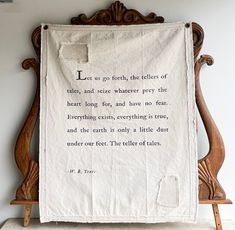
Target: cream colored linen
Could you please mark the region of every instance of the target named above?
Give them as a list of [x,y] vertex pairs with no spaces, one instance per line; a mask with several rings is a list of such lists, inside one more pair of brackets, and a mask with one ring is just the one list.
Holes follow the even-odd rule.
[[86,222],[141,222],[146,223],[169,222],[195,222],[197,217],[198,196],[196,136],[195,125],[195,111],[192,32],[192,28],[186,28],[184,23],[165,23],[161,24],[126,26],[81,26],[49,25],[47,30],[42,29],[41,74],[40,147],[40,183],[39,190],[40,222],[57,221]]

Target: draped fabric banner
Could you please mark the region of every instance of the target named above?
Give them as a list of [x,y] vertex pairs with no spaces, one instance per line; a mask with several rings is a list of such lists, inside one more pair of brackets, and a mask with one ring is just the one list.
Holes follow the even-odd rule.
[[183,23],[165,23],[161,24],[122,26],[96,26],[42,25],[40,131],[40,172],[39,201],[41,222],[56,221],[91,222],[138,222],[149,223],[178,221],[185,222],[195,222],[197,217],[198,189],[195,114],[195,88],[194,84],[192,26],[188,27]]

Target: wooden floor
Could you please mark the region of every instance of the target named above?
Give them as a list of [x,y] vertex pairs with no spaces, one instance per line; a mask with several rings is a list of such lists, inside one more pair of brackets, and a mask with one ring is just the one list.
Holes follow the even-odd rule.
[[[65,229],[63,230],[70,229],[88,230],[92,229],[99,230],[105,229],[106,230],[111,229],[120,230],[118,229],[125,230],[138,230],[145,229],[156,230],[154,229],[161,230],[200,230],[198,229],[207,230],[215,230],[214,222],[201,222],[195,225],[193,224],[176,224],[172,223],[164,224],[88,224],[66,223],[54,223],[40,224],[38,219],[31,219],[30,226],[28,227],[22,227],[23,219],[8,219],[1,229],[6,230],[13,230],[23,229],[25,230],[40,229],[48,230]],[[227,221],[223,221],[223,230],[235,230],[235,223]]]

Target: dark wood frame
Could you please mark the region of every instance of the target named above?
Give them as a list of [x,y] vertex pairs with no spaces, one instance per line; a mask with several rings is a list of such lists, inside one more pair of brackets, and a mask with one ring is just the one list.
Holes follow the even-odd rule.
[[[225,151],[223,141],[219,131],[208,110],[202,94],[199,77],[201,68],[204,64],[212,65],[213,61],[212,57],[208,55],[204,55],[198,58],[199,53],[203,44],[204,34],[203,29],[196,23],[192,23],[193,31],[194,48],[195,70],[196,92],[196,103],[208,137],[209,145],[209,151],[207,155],[198,161],[199,179],[199,199],[201,204],[212,204],[215,220],[217,230],[222,230],[222,225],[218,208],[218,204],[231,204],[232,202],[228,199],[226,199],[226,195],[217,178],[217,175],[223,163],[225,155]],[[39,165],[37,161],[31,158],[30,148],[32,136],[39,113],[39,93],[40,63],[40,41],[41,29],[48,29],[39,27],[32,32],[32,43],[38,58],[32,58],[24,60],[22,64],[23,69],[33,68],[37,79],[37,85],[35,97],[30,111],[17,139],[15,150],[15,159],[18,167],[24,178],[22,183],[16,191],[16,198],[10,203],[16,205],[21,205],[25,206],[25,211],[24,226],[28,226],[30,221],[30,216],[32,205],[38,204],[38,191]],[[93,16],[88,17],[84,14],[71,18],[71,24],[76,25],[126,25],[137,24],[160,23],[164,23],[164,18],[153,13],[144,16],[136,10],[128,9],[120,2],[116,1],[107,9],[97,11]]]

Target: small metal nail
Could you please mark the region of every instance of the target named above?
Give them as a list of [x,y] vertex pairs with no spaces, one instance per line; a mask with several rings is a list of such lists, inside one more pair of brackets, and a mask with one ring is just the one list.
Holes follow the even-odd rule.
[[44,27],[44,30],[46,30],[48,29],[48,25],[44,25],[43,29]]
[[190,26],[190,23],[186,23],[185,26],[187,28],[191,27]]

